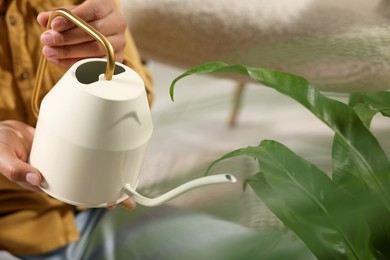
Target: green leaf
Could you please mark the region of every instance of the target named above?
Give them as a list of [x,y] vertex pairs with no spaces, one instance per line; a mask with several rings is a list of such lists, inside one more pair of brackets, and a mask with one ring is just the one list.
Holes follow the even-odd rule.
[[390,92],[380,92],[356,93],[351,94],[349,105],[352,106],[358,115],[368,128],[369,128],[372,118],[378,113],[382,113],[383,116],[390,117]]
[[[367,175],[367,169],[360,158],[353,152],[349,144],[344,141],[340,136],[336,134],[333,143],[332,149],[333,171],[333,178],[336,183],[346,189],[354,196],[356,200],[365,201],[371,205],[370,210],[363,211],[363,213],[370,224],[373,240],[374,247],[378,250],[377,254],[382,255],[386,258],[390,258],[390,252],[389,248],[390,242],[390,225],[387,220],[390,216],[389,210],[383,206],[387,204],[384,197],[379,193],[375,192],[374,187],[366,184],[377,182],[386,183],[387,174],[377,175]],[[349,104],[369,129],[373,117],[379,112],[386,115],[386,111],[390,111],[390,93],[386,92],[380,92],[376,93],[352,93]],[[372,156],[376,157],[375,150],[371,151],[370,145],[367,145],[367,150],[373,153]],[[382,169],[384,173],[389,172],[385,169]],[[366,182],[362,182],[361,179],[366,179]]]
[[254,190],[281,221],[298,235],[319,259],[373,259],[369,246],[370,230],[354,200],[336,186],[327,175],[312,164],[302,159],[284,146],[274,141],[262,141],[259,146],[239,149],[225,155],[212,163],[210,167],[222,160],[243,155],[257,158],[262,172],[249,179],[248,182]]
[[219,69],[221,67],[225,65],[225,63],[221,62],[211,62],[213,63],[208,63],[195,68],[191,69],[174,79],[171,85],[170,90],[170,96],[173,102],[174,100],[174,85],[181,79],[187,76],[194,74],[200,74],[198,75],[212,73]]
[[370,105],[361,103],[354,105],[353,108],[356,113],[368,129],[369,127],[370,129],[371,122],[374,116],[380,111],[376,109],[373,109]]
[[378,92],[354,93],[351,96],[349,105],[353,106],[359,103],[364,103],[369,105],[373,108],[381,112],[385,116],[390,116],[390,92],[386,91],[380,91]]

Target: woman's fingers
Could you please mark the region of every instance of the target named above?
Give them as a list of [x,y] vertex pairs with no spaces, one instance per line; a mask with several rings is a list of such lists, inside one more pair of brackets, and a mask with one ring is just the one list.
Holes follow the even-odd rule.
[[[78,28],[73,28],[62,32],[58,32],[52,29],[45,31],[41,36],[41,41],[44,45],[51,46],[60,46],[73,45],[90,41],[95,41],[92,37],[82,30]],[[118,31],[121,32],[125,31],[127,26],[126,22],[123,20],[118,21],[116,15],[108,15],[105,19],[101,20],[97,20],[89,23],[95,29],[107,37],[118,35]],[[112,25],[115,24],[115,26]]]
[[[53,10],[48,11],[39,13],[37,17],[37,20],[39,24],[43,27],[47,27],[47,24],[50,17],[54,9],[56,9],[57,8],[53,8]],[[53,24],[55,24],[55,27],[61,26],[61,25],[57,23],[63,23],[70,22],[65,20],[67,19],[63,17],[57,17],[55,18],[54,18],[51,25],[50,26],[52,29],[53,23],[56,19],[57,21]],[[76,6],[72,5],[73,6],[68,5],[70,6],[62,6],[61,8],[67,9],[72,11]],[[74,26],[74,25],[75,24],[71,25]],[[64,20],[66,21],[62,21],[63,20]]]
[[15,156],[11,154],[4,154],[4,150],[0,148],[0,153],[2,154],[0,158],[0,172],[11,181],[16,183],[21,186],[32,191],[40,191],[42,190],[38,187],[43,180],[42,175],[34,168],[30,165],[20,160]]
[[[42,34],[41,41],[44,46],[42,53],[47,57],[48,61],[52,62],[64,67],[69,67],[79,60],[94,57],[102,57],[106,56],[106,49],[94,39],[80,28],[76,27],[71,21],[63,17],[55,17],[51,23],[51,28]],[[127,25],[126,20],[118,7],[114,1],[96,0],[87,0],[78,6],[70,6],[66,7],[82,19],[87,22],[105,36],[111,44],[114,50],[116,61],[122,62],[124,57],[124,50],[126,43],[126,37],[125,33]],[[42,26],[46,26],[52,11],[40,13],[37,19]]]
[[132,210],[136,208],[136,203],[133,199],[129,198],[125,200],[119,204],[121,206],[127,209]]
[[[103,19],[109,14],[115,10],[116,6],[114,1],[108,1],[90,0],[84,2],[78,6],[71,9],[74,14],[80,17],[84,21],[89,23],[98,20]],[[51,25],[54,30],[59,31],[63,31],[76,27],[73,23],[67,19],[63,17],[57,17],[52,21]]]
[[[106,50],[99,42],[95,41],[86,42],[72,45],[54,46],[44,46],[42,51],[49,61],[57,64],[63,66],[67,67],[77,61],[81,59],[95,57],[102,57],[106,56]],[[110,42],[115,52],[115,59],[122,62],[124,54],[124,46],[126,43],[124,38],[115,35],[107,38]]]
[[27,163],[28,156],[30,152],[34,131],[32,127],[20,122],[8,120],[0,122],[0,173],[10,180],[29,190],[40,191],[38,187],[44,178],[39,172],[39,171]]

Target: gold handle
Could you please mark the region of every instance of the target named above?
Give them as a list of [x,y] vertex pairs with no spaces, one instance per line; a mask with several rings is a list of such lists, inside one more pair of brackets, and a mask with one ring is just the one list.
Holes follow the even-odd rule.
[[[101,44],[102,44],[106,51],[107,60],[107,64],[105,74],[106,81],[112,79],[115,67],[115,55],[113,47],[103,34],[102,34],[80,18],[68,10],[60,8],[54,11],[51,15],[47,24],[47,29],[50,29],[51,23],[54,18],[58,16],[62,16],[68,19],[91,36]],[[37,119],[39,111],[39,94],[41,90],[41,86],[44,72],[46,67],[47,61],[46,57],[41,53],[40,59],[37,71],[35,83],[33,90],[32,98],[31,102],[33,114]]]

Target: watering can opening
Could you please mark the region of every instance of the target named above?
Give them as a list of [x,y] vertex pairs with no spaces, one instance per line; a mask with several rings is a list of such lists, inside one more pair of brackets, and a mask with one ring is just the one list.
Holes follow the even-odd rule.
[[[90,84],[99,81],[99,77],[100,75],[105,73],[107,64],[107,62],[103,61],[92,61],[82,64],[76,69],[75,74],[76,77],[79,82],[85,84]],[[121,73],[125,72],[125,69],[117,64],[116,63],[114,71],[114,75],[117,75]]]

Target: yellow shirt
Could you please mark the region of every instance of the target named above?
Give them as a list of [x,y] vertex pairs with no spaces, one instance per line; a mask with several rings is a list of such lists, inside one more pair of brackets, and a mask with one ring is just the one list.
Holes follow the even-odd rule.
[[[41,51],[40,36],[44,29],[36,21],[36,16],[40,12],[49,10],[53,7],[76,4],[81,1],[71,0],[0,0],[0,120],[13,119],[25,122],[31,125],[35,125],[36,121],[31,110],[30,104],[35,75]],[[37,193],[26,190],[10,181],[0,174],[0,250],[6,250],[14,254],[37,254],[47,252],[77,240],[79,236],[74,219],[74,207],[63,203],[48,196],[44,193]],[[151,79],[147,70],[141,62],[138,54],[129,33],[128,38],[124,63],[138,72],[144,80],[150,103],[152,96]],[[42,91],[43,97],[59,79],[64,74],[65,70],[54,65],[48,63],[43,81]]]

